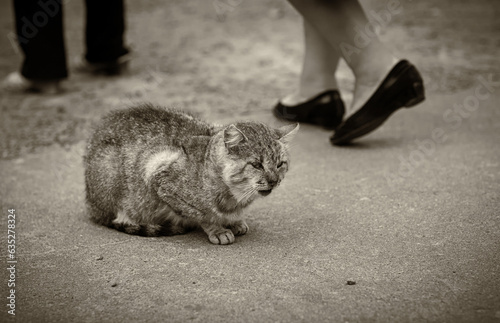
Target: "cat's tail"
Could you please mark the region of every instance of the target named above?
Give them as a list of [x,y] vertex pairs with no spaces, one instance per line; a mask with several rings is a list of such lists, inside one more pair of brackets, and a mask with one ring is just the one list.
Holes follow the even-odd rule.
[[118,216],[118,218],[114,212],[105,211],[91,203],[92,202],[87,202],[87,206],[88,212],[92,221],[98,224],[102,225],[130,234],[144,236],[157,236],[160,229],[158,226],[150,225],[140,225],[133,223],[130,219]]
[[123,214],[123,213],[116,215],[112,212],[105,212],[88,201],[87,205],[90,217],[93,222],[109,227],[128,234],[148,237],[165,236],[177,235],[186,233],[196,228],[196,226],[192,225],[183,224],[173,221],[168,220],[164,223],[160,224],[139,224],[134,222],[128,217]]
[[162,225],[156,224],[142,224],[124,223],[120,223],[113,221],[111,228],[112,227],[119,231],[124,232],[128,234],[148,237],[165,236],[169,236],[183,234],[188,232],[194,229],[194,227],[187,227],[173,226],[166,224]]
[[112,227],[117,230],[128,234],[149,237],[161,236],[162,227],[159,225],[147,224],[145,225],[129,223],[121,223],[113,222],[111,226]]
[[105,212],[89,203],[88,208],[91,220],[96,223],[109,227],[128,234],[135,235],[150,237],[155,236],[159,236],[163,230],[162,226],[151,224],[143,225],[134,223],[129,220],[120,219],[120,217],[117,218],[115,214],[111,212]]

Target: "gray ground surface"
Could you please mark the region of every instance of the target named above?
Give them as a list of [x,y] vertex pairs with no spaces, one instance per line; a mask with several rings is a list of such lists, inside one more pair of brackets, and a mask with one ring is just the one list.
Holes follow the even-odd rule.
[[[497,53],[500,49],[500,6],[494,1],[461,2],[401,1],[404,10],[380,30],[381,36],[397,54],[415,61],[425,78],[428,99],[418,107],[398,112],[381,128],[352,147],[334,148],[328,142],[329,132],[303,125],[292,150],[293,165],[280,189],[247,210],[250,232],[230,246],[213,246],[202,231],[174,237],[148,238],[131,236],[92,224],[85,215],[82,156],[89,127],[107,111],[145,100],[193,111],[208,120],[219,122],[248,119],[277,124],[270,114],[270,106],[295,85],[301,57],[300,19],[284,1],[244,1],[218,20],[212,2],[186,1],[150,1],[129,4],[129,41],[134,46],[135,57],[130,74],[119,78],[94,78],[74,74],[68,83],[69,93],[56,97],[1,93],[0,223],[5,236],[0,240],[1,254],[6,254],[7,208],[17,209],[16,244],[18,259],[16,277],[16,320],[20,322],[187,322],[239,321],[244,322],[404,322],[408,321],[473,322],[500,322],[500,109],[500,77]],[[66,5],[68,51],[71,57],[82,52],[82,3],[73,0]],[[5,75],[21,62],[7,37],[0,38],[0,71]],[[1,1],[1,28],[5,36],[13,28],[9,1]],[[343,65],[338,75],[347,102],[353,78]],[[7,270],[0,270],[2,299],[7,300]],[[366,10],[383,10],[386,2],[369,1]],[[1,320],[13,319],[2,304]]]

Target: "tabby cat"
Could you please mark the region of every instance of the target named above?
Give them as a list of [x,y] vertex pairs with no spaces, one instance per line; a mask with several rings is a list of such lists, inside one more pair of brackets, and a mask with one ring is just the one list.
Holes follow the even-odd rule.
[[95,129],[88,143],[84,159],[85,169],[86,201],[91,218],[96,222],[132,234],[151,236],[180,234],[199,226],[207,233],[210,242],[217,244],[232,244],[236,235],[244,235],[248,230],[248,226],[241,216],[242,210],[258,197],[267,195],[279,185],[289,167],[289,142],[299,129],[298,124],[274,129],[258,122],[239,122],[225,126],[211,125],[181,111],[144,104],[130,109],[114,111],[105,117]]

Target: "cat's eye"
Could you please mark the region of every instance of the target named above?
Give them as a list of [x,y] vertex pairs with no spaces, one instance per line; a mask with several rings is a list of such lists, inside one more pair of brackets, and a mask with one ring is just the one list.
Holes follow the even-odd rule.
[[248,163],[253,167],[258,170],[262,170],[264,169],[262,163],[261,163],[257,161],[253,162]]
[[281,161],[277,166],[278,169],[282,167],[282,166],[286,164],[286,161]]

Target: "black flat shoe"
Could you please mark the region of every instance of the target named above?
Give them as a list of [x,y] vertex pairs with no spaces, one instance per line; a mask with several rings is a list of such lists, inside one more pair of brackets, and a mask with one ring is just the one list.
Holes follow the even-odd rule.
[[402,60],[397,63],[367,102],[355,113],[344,122],[336,129],[335,133],[330,139],[332,144],[337,145],[344,145],[355,139],[371,132],[377,128],[385,122],[393,112],[403,107],[409,108],[423,101],[425,97],[422,77],[414,66],[406,60]]
[[277,118],[289,121],[307,123],[319,125],[331,130],[336,128],[342,121],[345,110],[343,101],[341,100],[339,92],[336,90],[329,90],[319,94],[313,98],[301,104],[290,106],[284,105],[279,101],[272,111]]
[[80,56],[75,58],[73,64],[73,70],[76,72],[97,75],[104,75],[113,76],[123,74],[127,70],[132,57],[131,53],[128,53],[119,57],[115,60],[107,62],[88,62],[84,57]]

